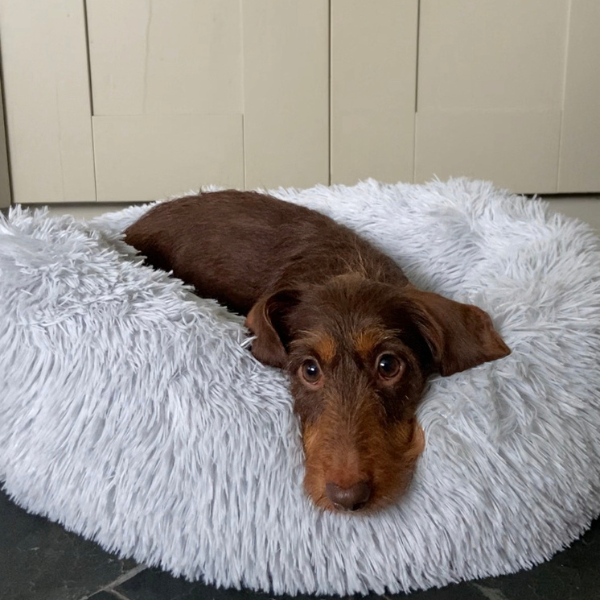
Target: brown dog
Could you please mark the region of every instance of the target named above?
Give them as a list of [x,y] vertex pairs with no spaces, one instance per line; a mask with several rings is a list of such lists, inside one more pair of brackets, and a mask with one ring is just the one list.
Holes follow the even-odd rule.
[[348,229],[315,211],[257,193],[228,190],[192,196],[156,205],[126,231],[125,241],[140,251],[152,266],[167,270],[194,287],[199,295],[216,299],[234,311],[247,315],[246,325],[256,337],[251,351],[260,362],[289,372],[295,410],[300,420],[306,459],[305,488],[316,504],[324,508],[352,510],[381,507],[391,502],[408,487],[417,459],[424,447],[424,435],[414,416],[429,373],[438,372],[446,376],[507,355],[511,352],[494,329],[488,314],[474,306],[462,304],[414,288],[393,261]]

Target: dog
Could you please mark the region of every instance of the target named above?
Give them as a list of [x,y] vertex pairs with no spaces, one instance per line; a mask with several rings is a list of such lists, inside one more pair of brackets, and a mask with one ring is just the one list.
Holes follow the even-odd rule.
[[194,287],[198,295],[214,299],[246,317],[246,326],[255,337],[250,352],[262,363],[288,372],[295,412],[299,419],[305,456],[305,490],[317,506],[336,511],[377,510],[397,500],[407,489],[426,440],[415,414],[430,374],[449,375],[507,356],[510,352],[484,311],[414,287],[394,261],[346,227],[315,211],[256,192],[228,190],[189,196],[156,205],[125,231],[125,242],[137,249],[151,266],[168,271]]

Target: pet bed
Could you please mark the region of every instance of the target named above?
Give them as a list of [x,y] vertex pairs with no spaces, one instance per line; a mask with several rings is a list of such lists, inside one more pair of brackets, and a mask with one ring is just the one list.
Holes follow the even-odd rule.
[[242,320],[210,300],[197,298],[178,281],[145,266],[118,236],[149,207],[132,207],[86,222],[15,208],[0,224],[0,479],[15,502],[101,544],[106,549],[190,578],[222,585],[294,593],[398,592],[515,571],[542,562],[580,535],[600,511],[600,253],[596,238],[586,225],[550,213],[546,205],[495,190],[490,184],[459,179],[422,185],[386,185],[367,180],[355,186],[274,191],[276,196],[322,211],[354,229],[396,259],[416,285],[486,309],[513,352],[509,357],[447,378],[433,378],[418,414],[428,441],[409,494],[398,504],[376,514],[352,515],[319,512],[303,494],[303,455],[284,374],[259,364],[244,346],[247,336]]

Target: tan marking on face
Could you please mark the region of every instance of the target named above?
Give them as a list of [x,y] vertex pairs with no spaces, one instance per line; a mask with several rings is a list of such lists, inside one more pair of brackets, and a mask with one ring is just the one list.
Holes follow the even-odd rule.
[[353,341],[357,352],[364,358],[369,357],[373,352],[376,346],[386,339],[385,333],[379,329],[373,328],[371,329],[365,329],[358,332],[353,335]]
[[404,460],[409,464],[421,455],[425,447],[425,436],[422,428],[416,419],[410,419],[412,420],[399,422],[395,428],[395,443],[402,453]]
[[312,343],[314,350],[322,360],[327,363],[332,361],[336,354],[337,348],[335,340],[328,334],[320,332],[320,333],[314,336],[314,340]]
[[318,429],[314,426],[305,425],[303,429],[302,436],[304,448],[306,453],[310,453],[313,449],[317,441]]
[[416,466],[418,460],[425,448],[425,437],[423,429],[415,419],[411,421],[400,423],[396,428],[396,444],[401,453],[395,461],[396,466],[396,470],[393,475],[395,478],[395,490],[392,495],[398,496],[404,494],[412,481]]

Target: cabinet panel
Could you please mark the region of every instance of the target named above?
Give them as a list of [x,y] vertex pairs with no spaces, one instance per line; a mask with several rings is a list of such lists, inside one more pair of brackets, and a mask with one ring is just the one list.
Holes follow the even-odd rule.
[[245,182],[247,187],[297,186],[304,187],[329,181],[329,0],[245,0],[242,5],[243,49]]
[[441,177],[458,174],[490,179],[517,192],[556,192],[559,144],[569,0],[556,0],[421,0],[415,174],[418,182],[434,173]]
[[11,161],[14,201],[19,203],[80,202],[95,200],[95,187],[86,41],[83,3],[79,0],[58,0],[54,2],[43,0],[0,0],[0,37],[3,67],[4,90],[7,109],[7,131]]
[[94,115],[161,114],[240,114],[242,105],[241,69],[240,0],[87,0]]
[[173,115],[169,116],[111,116],[93,118],[95,151],[99,201],[142,201],[161,198],[211,184],[227,187],[243,188],[242,119],[240,115]]
[[562,129],[558,192],[600,192],[600,2],[596,0],[573,0],[571,11],[565,96]]
[[444,179],[454,176],[466,176],[493,181],[498,186],[523,193],[551,193],[556,191],[556,174],[561,112],[556,109],[532,111],[457,111],[421,110],[417,115],[416,182],[424,182],[435,176]]
[[[591,0],[240,0],[0,0],[0,38],[14,202],[53,202],[107,200],[147,200],[209,183],[242,187],[311,186],[317,183],[352,183],[367,176],[387,181],[423,181],[431,177],[466,176],[490,179],[517,192],[599,192],[600,183],[600,2]],[[86,48],[86,14],[89,44]]]
[[561,106],[569,0],[446,0],[421,0],[419,49],[418,109],[479,109],[484,110],[557,108]]
[[[0,208],[5,208],[9,206],[11,202],[11,196],[9,170],[7,150],[7,142],[5,132],[4,118],[0,118],[0,204]],[[2,117],[4,113],[2,95],[2,84],[0,80],[0,117]]]
[[361,179],[372,177],[385,181],[413,181],[413,163],[418,15],[418,0],[331,0],[331,182],[351,184]]

